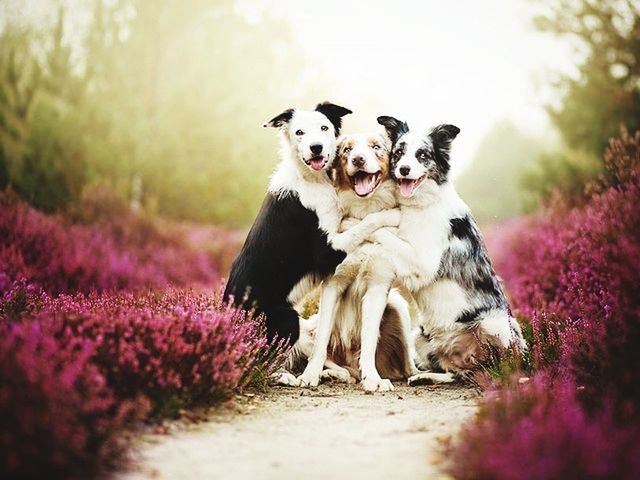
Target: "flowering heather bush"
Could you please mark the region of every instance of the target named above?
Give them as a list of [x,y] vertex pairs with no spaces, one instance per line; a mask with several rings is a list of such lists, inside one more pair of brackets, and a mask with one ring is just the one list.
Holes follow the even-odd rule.
[[454,453],[458,463],[451,468],[459,478],[636,478],[640,473],[640,419],[636,413],[640,398],[640,356],[636,353],[640,340],[640,297],[636,294],[640,279],[640,211],[637,207],[640,196],[640,132],[633,137],[623,132],[622,139],[612,140],[604,159],[608,171],[598,182],[588,187],[590,198],[587,204],[570,210],[561,205],[542,216],[517,221],[503,230],[500,239],[487,242],[494,253],[495,268],[504,279],[516,311],[530,318],[532,331],[531,368],[543,371],[537,374],[531,387],[522,390],[517,383],[498,390],[487,401],[479,419],[467,427]]
[[127,423],[143,412],[142,408],[123,402],[118,404],[99,369],[89,361],[94,352],[91,343],[83,339],[73,339],[62,345],[55,336],[61,332],[38,322],[0,323],[0,477],[8,478],[57,478],[87,474],[107,465],[118,457],[125,446],[121,436]]
[[262,323],[241,311],[222,305],[217,296],[176,291],[142,294],[120,293],[50,297],[41,290],[22,281],[0,286],[0,430],[1,462],[0,469],[17,476],[35,476],[39,473],[54,471],[59,476],[68,476],[110,464],[123,450],[122,432],[136,419],[148,413],[155,417],[175,415],[180,408],[212,405],[231,394],[234,390],[265,379],[282,363],[284,346],[268,346]]
[[482,404],[477,419],[463,429],[459,436],[460,440],[450,452],[450,473],[457,479],[603,479],[607,478],[634,479],[640,475],[640,430],[635,425],[623,426],[617,424],[610,411],[604,409],[590,416],[577,398],[575,385],[571,380],[553,381],[544,374],[539,374],[523,386],[516,383],[507,388],[489,392]]
[[163,228],[170,233],[164,233],[152,222],[134,214],[119,215],[117,220],[95,225],[69,225],[61,218],[48,216],[29,207],[10,192],[0,193],[0,271],[13,280],[23,278],[53,294],[141,288],[201,284],[212,286],[219,282],[219,274],[209,252],[201,246],[197,249],[188,241],[185,228]]
[[71,297],[63,295],[49,303],[35,316],[36,320],[61,322],[65,327],[64,342],[83,337],[93,342],[95,353],[92,359],[101,370],[118,398],[134,399],[141,394],[151,398],[154,415],[173,415],[179,408],[211,404],[228,395],[236,388],[244,386],[259,375],[268,376],[277,365],[282,349],[269,347],[260,322],[249,317],[242,311],[226,307],[212,296],[175,291],[162,294],[133,295],[129,293],[105,296]]

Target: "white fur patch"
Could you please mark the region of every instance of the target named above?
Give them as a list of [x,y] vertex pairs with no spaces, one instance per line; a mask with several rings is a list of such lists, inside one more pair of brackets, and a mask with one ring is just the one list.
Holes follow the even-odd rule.
[[510,322],[510,318],[507,312],[503,310],[492,310],[484,315],[480,323],[481,328],[485,334],[495,337],[499,340],[502,347],[507,348],[510,344],[512,339]]

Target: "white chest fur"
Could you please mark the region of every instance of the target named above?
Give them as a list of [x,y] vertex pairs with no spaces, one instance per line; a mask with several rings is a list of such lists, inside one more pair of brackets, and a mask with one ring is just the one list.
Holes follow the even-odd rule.
[[271,178],[269,191],[276,196],[282,196],[296,194],[304,207],[315,212],[318,216],[319,226],[330,238],[337,233],[342,215],[339,208],[337,194],[328,175],[323,171],[315,173],[310,172],[303,166],[298,166],[295,159],[284,158],[278,166]]
[[444,185],[437,189],[436,195],[424,193],[420,197],[406,201],[401,201],[401,209],[402,215],[398,233],[399,237],[410,244],[415,252],[415,262],[411,274],[402,279],[410,290],[416,291],[431,283],[435,278],[438,272],[443,254],[449,246],[450,219],[466,215],[468,208],[455,192],[452,186]]

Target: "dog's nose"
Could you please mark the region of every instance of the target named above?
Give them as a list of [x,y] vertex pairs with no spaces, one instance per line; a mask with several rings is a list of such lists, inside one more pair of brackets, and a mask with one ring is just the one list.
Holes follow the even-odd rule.
[[311,152],[315,155],[319,155],[322,151],[323,149],[323,145],[321,143],[317,143],[310,145],[310,147]]
[[400,175],[405,176],[407,176],[410,172],[411,168],[408,166],[401,166],[399,169],[399,171]]
[[352,164],[356,167],[362,167],[365,163],[365,158],[361,155],[357,155],[352,158]]

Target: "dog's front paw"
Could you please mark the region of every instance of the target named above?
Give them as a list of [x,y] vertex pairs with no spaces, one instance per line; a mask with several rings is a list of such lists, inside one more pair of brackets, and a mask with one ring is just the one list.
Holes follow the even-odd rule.
[[400,223],[401,219],[401,214],[398,208],[394,209],[385,210],[372,214],[376,216],[375,219],[377,220],[380,227],[398,227]]
[[283,369],[273,373],[270,378],[273,384],[284,386],[299,386],[299,382],[295,375]]
[[303,387],[317,387],[320,382],[320,374],[315,372],[309,372],[305,371],[304,373],[297,378],[298,386]]
[[394,388],[390,380],[386,379],[383,379],[379,377],[367,377],[362,380],[362,386],[365,392],[382,392],[393,391]]
[[421,373],[411,376],[408,380],[408,385],[413,386],[420,385],[443,384],[450,383],[454,382],[455,378],[452,373],[421,372]]
[[351,376],[349,372],[345,369],[346,370],[328,369],[324,369],[320,376],[321,380],[335,380],[349,384],[352,384],[356,382],[356,379]]

